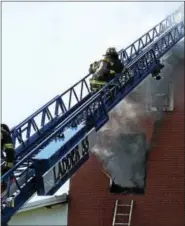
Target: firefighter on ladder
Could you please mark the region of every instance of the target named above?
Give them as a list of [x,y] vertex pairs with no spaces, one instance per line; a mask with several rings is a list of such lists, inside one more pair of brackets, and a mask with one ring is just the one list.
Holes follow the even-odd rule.
[[[14,157],[14,148],[12,140],[11,135],[9,128],[6,124],[1,124],[1,171],[2,175],[4,174],[13,167]],[[6,188],[6,182],[3,182],[1,185],[1,192],[3,192]],[[2,165],[2,159],[4,159],[5,160],[5,164]],[[13,178],[11,178],[11,181],[13,181]]]
[[[13,167],[14,157],[14,149],[10,132],[9,127],[5,124],[1,124],[1,153],[1,157],[5,158],[5,166],[1,170],[2,174],[6,173],[7,171]],[[4,152],[5,154],[7,156],[4,156]]]
[[118,57],[118,54],[115,48],[111,47],[107,49],[106,54],[105,54],[103,59],[97,62],[97,61],[90,65],[89,72],[89,73],[94,75],[92,77],[90,80],[90,85],[91,91],[95,92],[102,88],[105,84],[113,79],[115,75],[122,72],[124,68],[124,67],[121,61]]

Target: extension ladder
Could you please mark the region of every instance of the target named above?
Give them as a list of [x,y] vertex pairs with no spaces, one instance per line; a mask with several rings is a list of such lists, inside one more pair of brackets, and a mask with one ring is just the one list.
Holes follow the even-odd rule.
[[[131,225],[131,221],[133,206],[134,202],[135,201],[131,200],[130,204],[123,204],[119,203],[119,200],[116,200],[115,205],[114,213],[113,218],[112,226],[120,225],[129,226]],[[121,222],[117,222],[117,221],[118,217],[120,221],[123,221]],[[121,210],[118,210],[119,209]]]

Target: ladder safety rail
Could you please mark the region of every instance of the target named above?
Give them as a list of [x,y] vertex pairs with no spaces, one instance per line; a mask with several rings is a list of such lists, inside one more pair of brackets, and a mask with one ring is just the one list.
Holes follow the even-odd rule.
[[[108,112],[112,109],[131,91],[154,70],[158,62],[157,61],[171,48],[184,37],[184,22],[180,22],[169,29],[167,33],[165,33],[152,45],[145,51],[144,51],[128,65],[129,72],[117,75],[114,80],[110,82],[98,92],[90,96],[90,98],[68,115],[68,117],[63,119],[52,132],[39,143],[38,146],[33,149],[27,154],[10,170],[1,178],[1,183],[9,181],[12,176],[15,181],[13,184],[8,183],[8,188],[6,194],[2,198],[2,207],[4,204],[2,219],[3,222],[10,218],[27,199],[31,197],[32,194],[36,192],[35,183],[35,172],[33,168],[32,159],[34,155],[38,153],[67,128],[70,128],[83,122],[87,125],[87,131],[93,128],[99,129],[108,121]],[[15,202],[15,208],[9,208],[6,204],[7,200],[12,198],[12,194]],[[15,189],[14,194],[11,193],[12,185]],[[25,167],[24,171],[21,170]]]
[[157,38],[170,28],[172,26],[176,23],[176,19],[175,21],[176,16],[180,14],[181,16],[183,13],[183,5],[180,6],[180,7],[154,27],[147,32],[147,33],[143,35],[137,40],[132,44],[125,49],[119,50],[120,58],[124,64],[128,63],[146,47],[150,44]]
[[172,44],[175,42],[179,41],[179,37],[183,38],[184,36],[184,22],[181,22],[176,25],[178,26],[174,26],[170,33],[169,33],[159,40],[159,42],[155,43],[153,47],[154,49],[156,58],[160,58],[163,54],[164,56],[163,52],[165,51],[165,48],[167,52],[168,51]]
[[[15,148],[16,155],[19,155],[22,151],[29,150],[34,147],[35,142],[40,142],[40,140],[44,139],[47,132],[53,128],[59,123],[67,117],[89,98],[91,95],[89,88],[88,80],[91,74],[88,74],[81,80],[71,87],[66,91],[62,94],[57,96],[33,114],[11,130],[12,137]],[[126,65],[136,58],[140,52],[155,40],[161,36],[165,32],[175,23],[174,19],[174,15],[178,14],[182,11],[181,7],[173,13],[136,41],[131,45],[124,50],[121,50],[119,53],[122,62]]]
[[[51,101],[31,116],[25,120],[19,125],[13,128],[11,132],[14,145],[16,149],[16,155],[20,154],[22,150],[27,149],[36,141],[37,141],[40,136],[50,129],[54,128],[58,123],[66,117],[79,106],[78,103],[81,102],[85,102],[89,96],[90,92],[87,81],[87,76],[81,80],[72,87],[70,88],[61,95],[56,97]],[[80,93],[79,98],[77,95],[76,88],[80,88]],[[72,105],[74,101],[76,104]]]

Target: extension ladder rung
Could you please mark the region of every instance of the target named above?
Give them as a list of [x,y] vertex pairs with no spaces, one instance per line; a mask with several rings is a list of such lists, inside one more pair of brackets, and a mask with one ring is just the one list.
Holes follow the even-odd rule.
[[118,206],[127,207],[131,207],[131,205],[122,204],[118,204]]
[[114,225],[124,225],[128,226],[128,223],[114,223]]
[[122,214],[123,213],[118,213],[115,215],[124,216],[129,216],[129,214],[128,213]]

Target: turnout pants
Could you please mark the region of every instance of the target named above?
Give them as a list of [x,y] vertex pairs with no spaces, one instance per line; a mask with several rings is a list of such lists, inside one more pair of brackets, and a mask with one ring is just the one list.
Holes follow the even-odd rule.
[[7,171],[13,167],[14,157],[14,149],[12,148],[6,148],[4,151],[6,154],[5,162],[6,161],[5,165],[2,170],[2,174],[6,173]]

